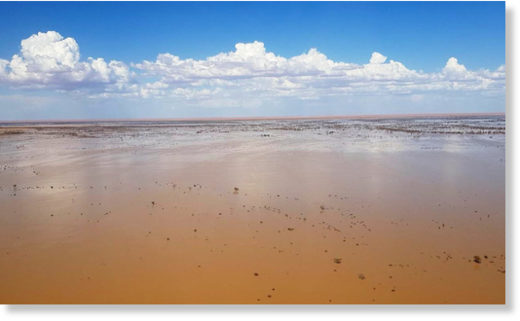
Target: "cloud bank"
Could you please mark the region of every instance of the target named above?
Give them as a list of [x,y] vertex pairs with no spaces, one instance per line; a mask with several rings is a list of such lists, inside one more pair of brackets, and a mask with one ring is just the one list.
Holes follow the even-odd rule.
[[132,97],[140,99],[170,99],[187,103],[199,103],[207,106],[234,105],[248,107],[263,99],[289,98],[299,100],[318,100],[330,97],[344,97],[364,95],[409,95],[413,99],[429,93],[439,95],[449,92],[478,93],[485,95],[503,95],[505,88],[505,70],[504,65],[495,70],[469,70],[454,57],[448,59],[440,72],[427,73],[407,68],[403,63],[390,59],[378,52],[373,52],[365,65],[331,60],[315,47],[295,57],[282,57],[266,50],[264,43],[257,41],[250,43],[237,43],[233,51],[218,54],[202,60],[184,59],[170,53],[160,53],[154,61],[144,61],[129,63],[113,60],[108,62],[101,58],[91,58],[81,59],[78,43],[71,37],[65,38],[56,31],[35,34],[21,41],[20,51],[9,59],[0,59],[0,87],[28,90],[49,90],[82,94],[93,99],[105,97]]

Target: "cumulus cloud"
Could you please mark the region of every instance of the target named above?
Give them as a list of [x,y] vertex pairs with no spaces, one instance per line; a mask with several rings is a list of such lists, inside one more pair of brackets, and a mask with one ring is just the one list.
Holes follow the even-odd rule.
[[373,52],[370,59],[370,64],[382,64],[386,61],[387,57],[377,52]]
[[57,32],[49,31],[44,33],[40,32],[21,41],[20,53],[12,56],[11,60],[0,60],[0,83],[5,83],[12,86],[69,89],[85,88],[101,84],[103,88],[112,85],[120,85],[129,81],[131,73],[129,67],[124,63],[117,61],[106,62],[103,58],[89,58],[85,61],[80,61],[80,53],[78,43],[72,38],[65,38]]
[[153,62],[146,60],[128,65],[120,61],[106,61],[102,58],[89,58],[81,60],[79,46],[73,38],[65,38],[55,31],[36,34],[22,41],[19,54],[15,54],[10,60],[0,59],[0,85],[29,88],[46,88],[63,90],[86,91],[90,97],[104,97],[118,95],[146,98],[165,97],[194,101],[214,102],[219,99],[229,105],[234,101],[242,102],[280,97],[290,97],[306,100],[323,98],[329,96],[367,95],[399,95],[406,94],[412,97],[422,97],[425,92],[441,93],[449,91],[476,91],[503,94],[505,86],[505,69],[503,65],[495,70],[469,70],[454,57],[449,58],[444,67],[438,72],[427,73],[410,69],[400,62],[389,58],[378,52],[373,52],[365,64],[334,61],[315,48],[294,57],[283,57],[267,50],[263,42],[237,43],[232,51],[220,53],[202,60],[184,59],[170,53],[159,54]]
[[454,57],[450,57],[447,62],[444,68],[443,67],[443,72],[447,74],[465,74],[467,71],[466,67],[458,62],[458,59]]
[[[291,95],[305,99],[336,95],[376,93],[401,94],[419,94],[424,91],[465,90],[469,91],[503,89],[505,76],[503,69],[474,71],[469,71],[455,58],[450,58],[441,72],[433,73],[426,73],[407,68],[403,63],[389,59],[379,52],[373,52],[367,64],[360,64],[333,61],[314,48],[303,54],[288,58],[282,57],[266,50],[262,42],[256,41],[252,43],[238,43],[233,51],[212,56],[203,60],[183,59],[168,53],[158,55],[156,61],[145,61],[132,65],[149,77],[157,77],[164,86],[161,93],[168,93],[167,88],[172,88],[171,93],[175,95],[194,91],[177,89],[217,88],[222,92],[244,91],[267,96],[277,95],[284,96]],[[197,95],[190,94],[188,98],[193,99]]]
[[252,43],[239,43],[235,45],[235,51],[215,55],[203,60],[181,59],[177,56],[167,53],[158,55],[156,61],[144,61],[133,66],[149,75],[163,77],[164,81],[173,83],[180,82],[192,82],[207,79],[219,79],[226,80],[259,78],[263,77],[308,76],[327,74],[339,70],[353,68],[352,64],[337,63],[330,60],[324,55],[315,49],[311,49],[306,53],[290,58],[278,56],[271,52],[267,52],[262,42],[256,41]]

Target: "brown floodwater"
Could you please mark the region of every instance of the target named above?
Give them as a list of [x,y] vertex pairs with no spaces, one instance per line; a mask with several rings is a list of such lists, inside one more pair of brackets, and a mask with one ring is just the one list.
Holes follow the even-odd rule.
[[0,303],[314,303],[318,304],[371,303],[427,304],[432,303],[505,303],[505,141],[503,116],[457,119],[256,121],[87,124],[3,126],[0,130]]

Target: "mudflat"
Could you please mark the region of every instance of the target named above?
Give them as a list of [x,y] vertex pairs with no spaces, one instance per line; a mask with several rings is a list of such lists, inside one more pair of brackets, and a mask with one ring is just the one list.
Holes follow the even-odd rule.
[[179,121],[126,121],[14,123],[0,125],[0,303],[314,303],[318,304],[371,303],[426,304],[430,303],[503,304],[505,300],[505,121],[503,115],[447,116],[359,119],[281,119]]

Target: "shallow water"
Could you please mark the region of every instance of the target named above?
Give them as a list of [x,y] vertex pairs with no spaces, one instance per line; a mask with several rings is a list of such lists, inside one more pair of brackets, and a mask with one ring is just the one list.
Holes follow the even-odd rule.
[[354,120],[278,120],[178,122],[127,122],[10,124],[0,128],[0,302],[9,303],[505,303],[505,118],[492,117]]

